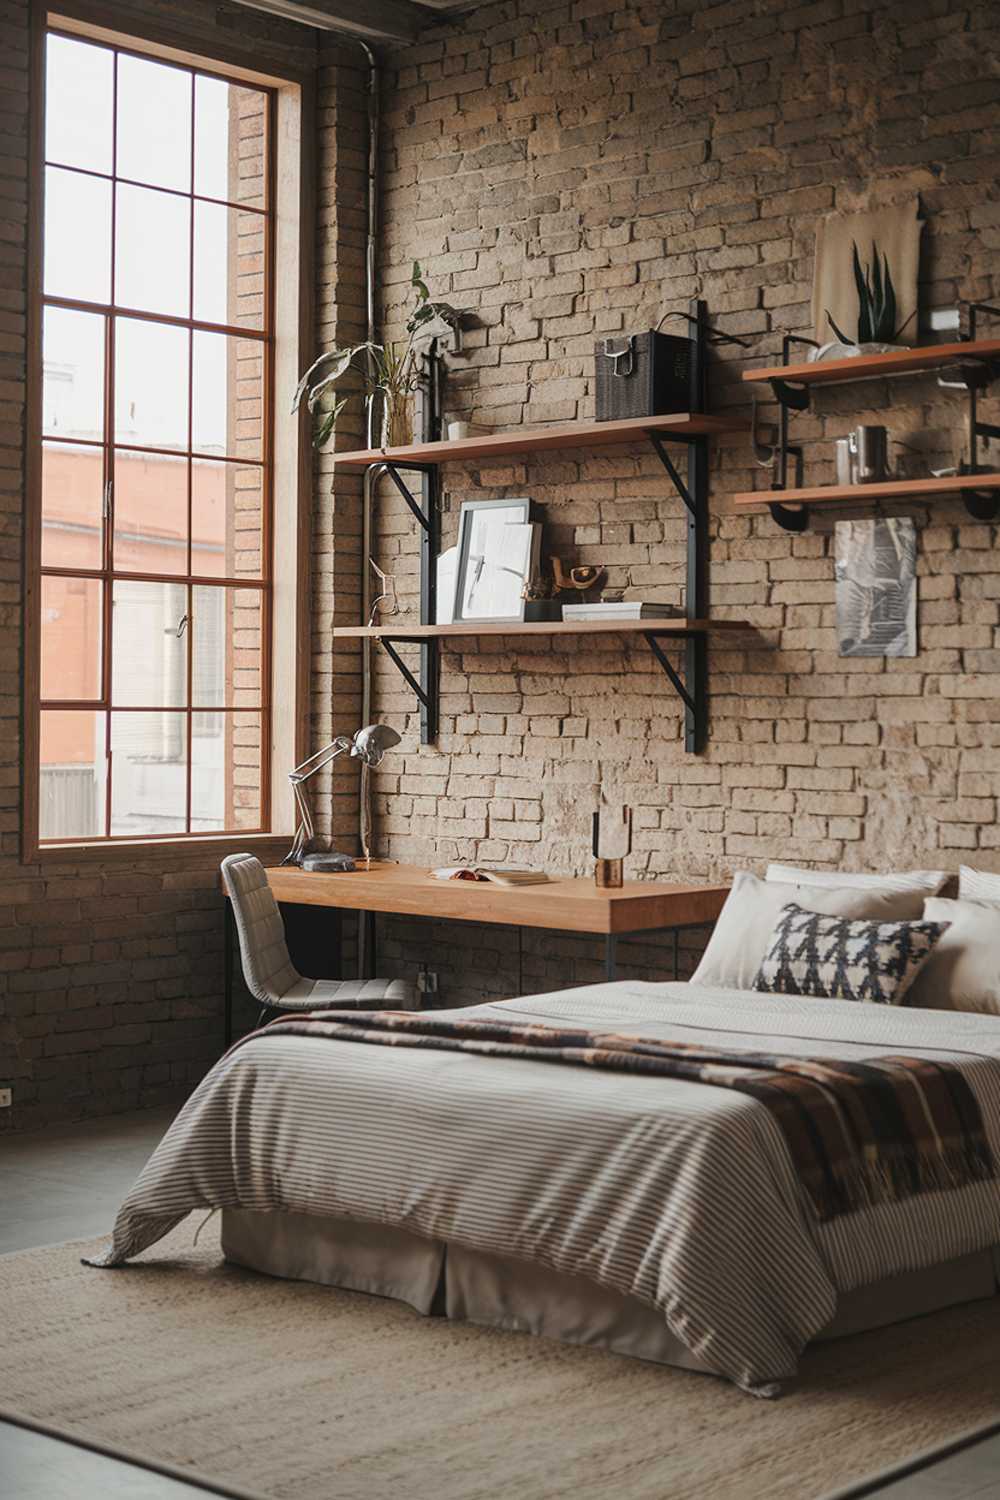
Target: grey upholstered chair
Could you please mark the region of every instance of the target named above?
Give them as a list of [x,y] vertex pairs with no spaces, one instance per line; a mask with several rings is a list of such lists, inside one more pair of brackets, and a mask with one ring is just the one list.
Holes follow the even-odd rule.
[[282,919],[261,862],[250,854],[234,854],[224,859],[221,865],[225,886],[230,896],[240,947],[244,977],[249,990],[262,1006],[258,1025],[272,1014],[303,1012],[322,1008],[355,1009],[418,1009],[415,988],[405,981],[381,979],[355,980],[315,980],[301,977],[292,964],[286,944]]

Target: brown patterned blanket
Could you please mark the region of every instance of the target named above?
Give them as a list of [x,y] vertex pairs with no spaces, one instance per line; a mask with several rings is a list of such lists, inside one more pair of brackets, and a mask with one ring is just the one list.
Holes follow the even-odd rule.
[[768,1109],[785,1142],[800,1181],[820,1222],[867,1207],[996,1178],[996,1169],[977,1099],[957,1063],[903,1056],[884,1056],[862,1062],[724,1050],[680,1042],[492,1019],[450,1019],[414,1012],[327,1012],[274,1021],[264,1031],[386,1046],[428,1048],[656,1075],[730,1089],[752,1096]]

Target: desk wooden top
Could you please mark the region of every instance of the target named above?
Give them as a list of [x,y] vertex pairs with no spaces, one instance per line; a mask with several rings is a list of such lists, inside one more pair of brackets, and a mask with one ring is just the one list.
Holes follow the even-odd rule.
[[729,887],[628,881],[619,889],[599,889],[591,878],[559,879],[533,886],[509,887],[487,882],[435,879],[427,868],[373,861],[369,871],[360,863],[355,873],[306,872],[294,867],[270,868],[267,873],[272,892],[279,902],[497,924],[605,934],[634,933],[664,927],[710,924],[718,917]]

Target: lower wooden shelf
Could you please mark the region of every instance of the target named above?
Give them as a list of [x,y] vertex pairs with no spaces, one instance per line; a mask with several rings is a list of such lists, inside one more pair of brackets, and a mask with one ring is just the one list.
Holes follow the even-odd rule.
[[333,627],[333,636],[340,638],[383,639],[403,643],[455,637],[490,636],[639,635],[684,639],[698,635],[752,630],[751,625],[740,621],[687,620],[668,617],[644,620],[520,622],[516,621],[486,622],[469,621],[445,624],[411,624],[404,620],[372,626]]
[[938,495],[959,495],[964,491],[1000,490],[1000,473],[943,476],[908,480],[895,480],[855,485],[829,485],[780,490],[744,492],[732,496],[733,503],[740,508],[751,507],[761,508],[769,505],[824,504],[836,503],[855,504],[881,500],[916,499]]
[[[641,620],[548,622],[489,621],[440,624],[409,624],[405,618],[374,626],[342,626],[332,629],[335,639],[377,640],[415,695],[425,715],[437,723],[439,707],[440,641],[453,638],[505,637],[547,639],[554,644],[562,637],[612,636],[642,638],[683,706],[685,727],[684,740],[686,750],[695,751],[702,749],[707,731],[708,639],[714,634],[733,639],[753,628],[743,621],[671,618]],[[405,645],[420,645],[420,680],[395,648]],[[665,647],[674,644],[679,648],[679,669],[667,656]]]

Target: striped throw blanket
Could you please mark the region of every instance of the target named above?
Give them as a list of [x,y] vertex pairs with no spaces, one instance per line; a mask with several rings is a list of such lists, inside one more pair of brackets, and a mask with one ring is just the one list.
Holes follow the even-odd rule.
[[767,1108],[782,1134],[798,1176],[820,1222],[867,1207],[996,1178],[996,1170],[977,1100],[957,1063],[903,1056],[884,1056],[861,1062],[715,1049],[700,1045],[494,1019],[448,1018],[409,1012],[327,1012],[271,1022],[266,1031],[385,1046],[435,1049],[580,1066],[688,1080],[750,1095]]

